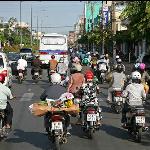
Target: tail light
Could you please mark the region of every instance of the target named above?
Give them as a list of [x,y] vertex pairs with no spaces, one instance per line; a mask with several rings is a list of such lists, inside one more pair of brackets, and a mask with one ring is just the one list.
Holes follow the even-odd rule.
[[62,120],[62,116],[58,115],[54,115],[51,117],[52,121],[56,122],[54,121],[61,121]]
[[0,73],[3,74],[6,78],[8,74],[8,71],[6,70],[4,70]]
[[88,108],[87,109],[87,113],[90,114],[95,114],[96,112],[96,110],[94,108],[90,107]]
[[60,55],[68,55],[68,52],[61,52]]
[[41,55],[45,55],[49,53],[46,52],[40,52]]
[[65,78],[63,74],[61,77],[61,80],[64,80]]
[[121,97],[122,93],[122,91],[115,91],[114,94],[116,97]]

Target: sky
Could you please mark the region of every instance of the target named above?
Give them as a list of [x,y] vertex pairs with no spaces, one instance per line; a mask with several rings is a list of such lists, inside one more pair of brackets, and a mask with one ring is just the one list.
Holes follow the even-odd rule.
[[[38,21],[39,31],[43,31],[47,33],[54,32],[64,34],[68,34],[68,32],[74,30],[73,26],[76,23],[79,18],[79,16],[83,15],[84,6],[84,2],[83,1],[79,2],[81,1],[22,1],[21,4],[22,11],[21,20],[24,22],[31,24],[31,5],[32,7],[32,22],[34,28],[32,29],[36,29],[37,25],[37,19],[38,17]],[[4,20],[4,22],[8,21],[10,17],[15,17],[20,23],[20,1],[0,1],[0,18],[2,17]],[[55,27],[57,26],[62,28],[49,28],[47,29],[43,28],[41,29],[41,27]],[[71,26],[73,27],[61,27],[63,26]]]

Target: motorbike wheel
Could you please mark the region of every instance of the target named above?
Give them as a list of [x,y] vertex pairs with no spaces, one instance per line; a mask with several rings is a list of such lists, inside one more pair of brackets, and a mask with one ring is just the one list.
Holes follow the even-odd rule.
[[93,129],[89,129],[88,132],[88,137],[89,139],[93,139],[94,133],[93,134]]
[[120,114],[122,111],[122,106],[120,105],[116,106],[115,105],[115,109],[116,113]]
[[22,81],[21,77],[18,77],[18,83],[21,84],[22,84]]
[[142,132],[142,128],[140,128],[136,134],[136,140],[139,144],[141,142]]
[[55,138],[55,150],[60,150],[60,146],[59,137],[57,135]]

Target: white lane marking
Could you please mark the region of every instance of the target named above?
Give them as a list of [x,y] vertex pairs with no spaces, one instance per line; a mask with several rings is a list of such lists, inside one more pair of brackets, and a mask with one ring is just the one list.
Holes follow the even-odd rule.
[[19,100],[22,101],[31,101],[34,95],[34,93],[24,93],[21,99]]

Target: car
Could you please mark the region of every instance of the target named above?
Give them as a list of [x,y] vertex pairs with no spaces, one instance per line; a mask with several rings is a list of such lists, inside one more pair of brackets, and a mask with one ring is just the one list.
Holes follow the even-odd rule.
[[31,62],[33,60],[33,56],[32,49],[30,48],[24,48],[20,49],[20,55],[23,56],[25,55],[26,57],[27,62]]
[[9,64],[8,58],[6,54],[2,52],[0,52],[0,74],[3,74],[5,76],[5,80],[3,84],[9,87],[13,86],[12,85],[12,70]]
[[12,75],[17,75],[17,63],[20,58],[21,58],[20,54],[16,53],[9,53],[7,54],[8,58],[9,64],[12,70]]

